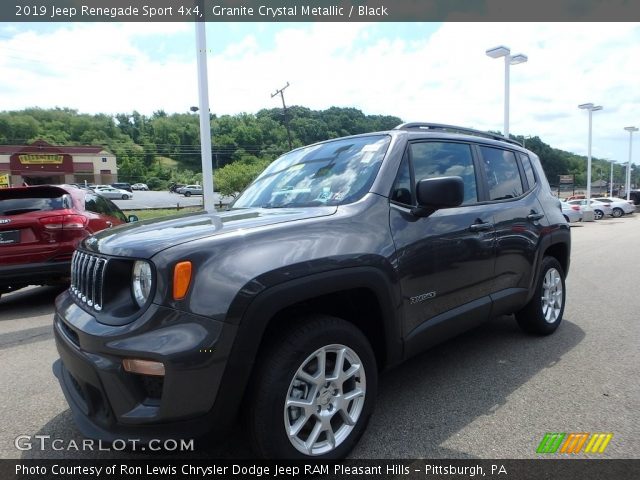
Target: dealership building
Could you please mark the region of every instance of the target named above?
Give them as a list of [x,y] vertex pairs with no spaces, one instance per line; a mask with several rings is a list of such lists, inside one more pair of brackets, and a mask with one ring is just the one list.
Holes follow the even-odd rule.
[[9,182],[11,186],[50,184],[79,183],[109,184],[117,181],[117,167],[115,155],[108,152],[101,146],[60,146],[52,145],[42,140],[38,140],[29,145],[0,145],[0,177],[9,174]]

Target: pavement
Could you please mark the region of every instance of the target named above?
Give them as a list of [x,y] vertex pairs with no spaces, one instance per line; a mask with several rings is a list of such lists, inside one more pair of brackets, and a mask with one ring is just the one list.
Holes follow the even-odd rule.
[[[172,208],[190,206],[203,206],[203,196],[197,196],[193,195],[189,197],[180,194],[172,193],[165,191],[132,191],[133,198],[126,200],[112,200],[117,206],[123,210],[145,209],[154,208]],[[222,197],[218,192],[214,192],[214,203],[217,204],[222,200],[225,204],[231,201],[231,197]]]
[[[631,217],[605,220],[573,226],[571,267],[567,282],[568,297],[563,323],[554,335],[540,338],[521,333],[512,316],[503,316],[412,359],[381,376],[376,410],[364,435],[352,454],[353,458],[456,458],[461,459],[536,458],[536,448],[546,432],[612,432],[614,436],[605,452],[593,458],[640,458],[640,331],[637,268],[640,263],[640,214]],[[0,300],[0,407],[3,411],[0,426],[0,458],[149,458],[145,453],[55,451],[51,449],[19,451],[13,444],[17,435],[48,435],[65,441],[82,441],[50,366],[57,357],[51,330],[54,297],[62,290],[50,287],[33,287],[2,296]],[[196,455],[211,458],[245,458],[251,455],[241,426],[220,446],[196,440]]]

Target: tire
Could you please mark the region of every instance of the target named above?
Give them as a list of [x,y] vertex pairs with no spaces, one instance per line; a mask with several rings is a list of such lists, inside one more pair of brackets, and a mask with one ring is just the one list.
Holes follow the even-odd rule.
[[617,207],[613,209],[612,216],[616,218],[619,218],[623,216],[624,215],[624,211],[621,208]]
[[596,209],[595,211],[594,209],[594,218],[595,220],[599,220],[603,218],[604,216],[604,212],[601,210]]
[[[253,373],[245,419],[253,448],[260,457],[271,459],[343,459],[357,442],[364,431],[374,408],[377,386],[377,366],[371,346],[361,331],[353,325],[341,319],[322,315],[315,315],[297,320],[286,334],[267,347],[256,364],[260,367]],[[342,380],[333,368],[340,357],[342,364]],[[320,360],[323,356],[326,367],[322,373],[318,370]],[[287,432],[294,429],[298,431],[290,437]],[[299,406],[288,404],[300,399]],[[311,400],[308,405],[302,406],[305,399]]]
[[121,198],[123,199],[121,200],[125,200],[129,199],[129,195],[125,194],[123,194]]
[[536,285],[534,295],[527,305],[515,315],[519,325],[525,332],[541,335],[549,335],[557,329],[562,320],[566,297],[565,274],[559,262],[553,257],[545,256],[542,261],[540,275]]
[[184,193],[184,196],[189,197],[191,196],[191,192],[188,191]]

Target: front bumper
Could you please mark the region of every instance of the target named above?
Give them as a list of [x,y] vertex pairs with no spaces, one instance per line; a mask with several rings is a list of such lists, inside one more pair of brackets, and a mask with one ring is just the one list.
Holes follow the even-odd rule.
[[[210,431],[214,426],[219,430],[230,426],[218,420],[230,417],[214,407],[220,389],[236,327],[228,324],[152,304],[143,315],[130,324],[115,327],[101,324],[73,301],[66,291],[56,299],[56,313],[54,319],[54,336],[60,359],[54,363],[53,370],[60,383],[78,428],[86,437],[108,441],[133,437],[143,442],[155,439],[198,437]],[[165,377],[152,377],[128,373],[122,369],[123,358],[135,358],[159,361],[165,364]]]

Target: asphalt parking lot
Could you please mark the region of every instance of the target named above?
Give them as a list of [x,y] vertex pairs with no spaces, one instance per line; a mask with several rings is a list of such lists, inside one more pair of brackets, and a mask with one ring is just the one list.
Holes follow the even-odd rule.
[[[640,458],[640,327],[637,272],[640,261],[640,214],[625,218],[604,220],[573,227],[571,269],[567,282],[568,296],[563,324],[554,335],[542,338],[522,334],[511,316],[498,318],[403,364],[381,378],[376,411],[352,458],[537,458],[535,450],[546,432],[613,432],[608,449],[597,458]],[[0,405],[4,416],[0,426],[0,458],[122,458],[132,453],[19,450],[13,444],[18,435],[49,435],[53,438],[81,441],[62,394],[50,366],[57,357],[51,330],[54,297],[62,290],[50,287],[34,287],[3,296],[0,300]],[[249,453],[241,428],[222,446],[196,441],[196,456],[219,457],[247,457]],[[141,452],[135,458],[147,458]]]
[[[203,205],[203,196],[193,196],[187,197],[181,194],[171,193],[168,191],[132,191],[133,198],[126,200],[113,200],[115,204],[123,210],[158,208],[172,208],[190,206],[199,206]],[[231,197],[222,197],[218,192],[214,192],[214,203],[217,204],[222,200],[225,204],[231,201]]]

